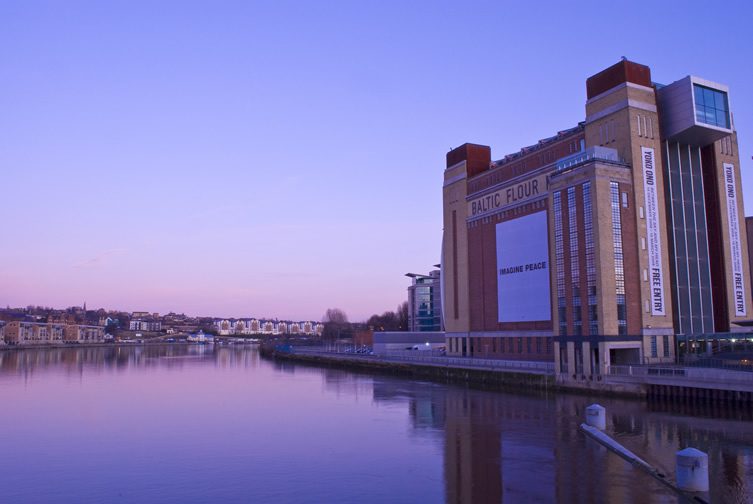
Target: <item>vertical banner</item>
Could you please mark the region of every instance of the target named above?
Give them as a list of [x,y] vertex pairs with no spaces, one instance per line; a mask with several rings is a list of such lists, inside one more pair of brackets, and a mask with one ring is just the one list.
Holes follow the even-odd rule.
[[655,154],[653,148],[641,147],[645,205],[645,214],[647,233],[647,243],[650,275],[649,273],[651,300],[651,315],[666,315],[664,296],[662,258],[661,240],[659,222],[658,197],[656,183]]
[[725,183],[725,191],[727,207],[732,273],[732,282],[734,294],[735,316],[746,316],[745,295],[745,287],[743,277],[742,250],[740,239],[740,235],[737,204],[734,165],[727,163],[723,164]]

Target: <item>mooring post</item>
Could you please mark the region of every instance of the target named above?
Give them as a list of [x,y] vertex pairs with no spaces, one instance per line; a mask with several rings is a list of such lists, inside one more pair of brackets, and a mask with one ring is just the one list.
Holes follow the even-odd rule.
[[605,408],[598,404],[592,404],[586,408],[586,424],[592,427],[596,428],[600,430],[605,430],[606,426],[606,421]]
[[689,447],[676,453],[676,478],[679,489],[696,492],[707,492],[709,488],[708,455],[695,448]]

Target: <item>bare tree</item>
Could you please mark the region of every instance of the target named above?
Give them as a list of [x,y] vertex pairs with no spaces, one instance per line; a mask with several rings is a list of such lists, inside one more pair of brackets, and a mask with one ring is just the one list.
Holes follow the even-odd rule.
[[380,315],[375,314],[370,317],[366,323],[369,327],[376,331],[404,331],[408,329],[408,302],[406,301],[400,304],[399,304],[396,311],[387,311]]
[[405,331],[409,330],[408,323],[408,301],[405,301],[398,305],[397,312],[397,317],[399,330]]
[[396,312],[388,311],[380,315],[375,314],[370,317],[367,322],[367,325],[376,331],[395,331],[399,330],[398,318]]
[[324,324],[324,328],[322,338],[332,340],[336,339],[344,335],[344,333],[350,334],[350,325],[346,313],[342,310],[338,308],[331,308],[326,310],[325,314],[322,320]]
[[331,308],[327,309],[323,318],[323,323],[348,324],[348,319],[346,313],[342,310],[338,308]]

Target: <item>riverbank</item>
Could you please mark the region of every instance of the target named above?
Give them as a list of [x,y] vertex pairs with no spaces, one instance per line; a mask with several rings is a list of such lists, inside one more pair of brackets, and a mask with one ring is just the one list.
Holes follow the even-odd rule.
[[163,340],[156,340],[154,341],[132,342],[109,342],[87,343],[48,343],[17,345],[0,345],[0,352],[7,351],[18,351],[48,349],[72,349],[95,348],[135,347],[152,346],[163,346],[167,345],[172,346],[201,345],[206,345],[205,343],[201,343],[181,341],[167,342]]
[[519,390],[546,392],[557,388],[553,375],[518,371],[505,371],[467,368],[414,363],[395,362],[335,354],[328,355],[285,352],[281,352],[268,345],[261,345],[260,356],[282,362],[293,362],[311,366],[337,368],[352,371],[359,371],[405,377],[412,379],[478,386],[483,388],[512,391]]
[[443,364],[430,363],[417,361],[401,362],[385,358],[347,354],[302,352],[290,352],[274,348],[270,345],[262,345],[260,352],[263,357],[285,362],[292,362],[314,366],[339,368],[348,370],[396,375],[413,379],[476,386],[486,389],[511,391],[522,390],[545,392],[561,392],[594,398],[601,397],[620,398],[674,405],[687,409],[691,406],[705,410],[732,409],[744,412],[753,411],[753,403],[750,393],[717,390],[711,393],[702,388],[690,388],[686,386],[662,386],[663,394],[656,394],[657,386],[637,381],[628,384],[622,379],[613,383],[602,381],[598,387],[583,387],[556,380],[555,374],[530,371],[523,369],[486,369],[457,365],[454,361]]
[[99,343],[48,343],[17,345],[8,345],[8,344],[0,346],[0,352],[5,351],[18,351],[42,349],[89,348],[124,346],[138,346],[134,343],[123,343],[101,342]]

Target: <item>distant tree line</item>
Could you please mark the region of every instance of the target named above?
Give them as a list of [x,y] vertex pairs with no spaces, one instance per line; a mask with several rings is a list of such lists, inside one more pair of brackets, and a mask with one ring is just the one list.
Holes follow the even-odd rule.
[[363,329],[370,329],[374,331],[408,331],[408,302],[406,301],[398,305],[396,311],[386,311],[380,315],[376,314],[372,315],[365,323],[353,323],[349,322],[347,315],[342,309],[334,308],[327,309],[322,320],[324,327],[322,335],[323,339],[328,340],[334,340],[344,338],[351,338],[356,330]]
[[380,315],[376,314],[373,315],[368,319],[367,324],[373,331],[408,331],[408,302],[406,301],[400,304],[399,304],[396,311],[386,311]]

